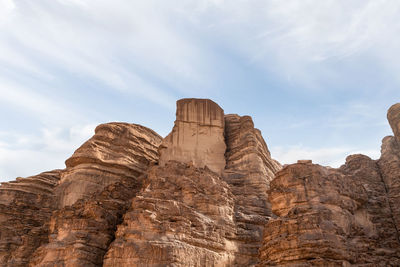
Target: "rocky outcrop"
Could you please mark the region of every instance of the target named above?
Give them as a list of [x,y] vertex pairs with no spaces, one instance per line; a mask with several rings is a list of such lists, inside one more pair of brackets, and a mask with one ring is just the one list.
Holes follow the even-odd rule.
[[399,212],[400,194],[400,152],[399,145],[396,139],[398,135],[398,119],[400,115],[399,105],[395,105],[388,111],[388,118],[395,135],[383,138],[382,153],[380,160],[374,160],[362,155],[353,155],[348,157],[345,164],[338,169],[334,169],[313,164],[309,161],[301,161],[297,164],[287,166],[277,173],[276,177],[271,183],[269,197],[272,207],[272,212],[278,216],[267,223],[264,230],[264,241],[263,246],[260,250],[260,266],[308,266],[312,265],[325,266],[400,266]]
[[87,199],[81,199],[70,206],[66,206],[52,214],[50,219],[48,243],[38,248],[32,257],[29,266],[39,266],[43,267],[62,266],[101,266],[103,262],[103,258],[110,244],[114,239],[117,226],[122,220],[122,216],[129,206],[130,201],[140,189],[140,183],[132,179],[109,184],[102,192],[93,195]]
[[[385,194],[385,190],[375,162],[364,156],[349,157],[347,164],[340,170],[326,168],[318,165],[300,163],[288,166],[279,172],[271,184],[270,195],[272,210],[278,217],[269,221],[265,227],[264,238],[264,243],[260,256],[262,263],[266,265],[293,266],[297,264],[327,266],[349,266],[353,264],[374,264],[383,263],[388,264],[397,260],[396,255],[400,248],[393,232],[394,227],[393,222],[390,218],[390,211]],[[359,175],[367,174],[366,179],[360,180]]]
[[391,106],[388,111],[387,116],[389,123],[393,131],[395,137],[398,143],[400,143],[400,103],[398,103]]
[[140,189],[146,172],[150,165],[155,164],[158,160],[158,147],[161,142],[161,137],[151,130],[139,125],[123,123],[100,124],[95,131],[95,135],[80,147],[66,163],[67,167],[61,177],[60,183],[55,191],[59,196],[60,201],[59,205],[60,209],[53,213],[50,220],[49,238],[48,243],[43,245],[35,252],[34,256],[30,262],[30,266],[98,266],[102,264],[104,255],[113,239],[117,225],[122,222],[122,216],[129,206],[130,201]]
[[182,99],[177,102],[176,120],[172,132],[164,139],[160,148],[160,165],[163,166],[167,162],[171,160],[187,163],[191,163],[196,167],[202,168],[206,166],[211,170],[220,174],[225,166],[225,159],[224,155],[226,148],[224,140],[224,111],[214,102],[208,99]]
[[242,266],[250,266],[258,263],[258,251],[262,243],[262,234],[264,226],[268,221],[271,216],[271,212],[267,192],[269,188],[270,181],[274,178],[274,174],[281,169],[281,165],[276,161],[272,159],[267,146],[259,130],[254,128],[254,124],[250,116],[240,116],[233,114],[225,115],[225,138],[227,146],[226,155],[226,168],[223,175],[224,180],[228,183],[235,197],[235,204],[236,242],[239,247],[235,261],[235,265]]
[[251,117],[224,113],[216,103],[206,99],[184,99],[178,101],[175,125],[171,133],[164,139],[150,129],[139,125],[124,123],[111,123],[98,125],[94,136],[82,145],[66,162],[66,168],[2,184],[0,188],[0,266],[7,266],[256,266],[400,266],[400,104],[393,105],[388,112],[388,119],[395,135],[383,138],[381,159],[374,160],[362,155],[349,156],[344,165],[337,169],[313,164],[311,160],[299,160],[297,164],[282,166],[272,158],[260,131],[255,128]]
[[74,204],[77,200],[88,197],[96,192],[100,192],[108,185],[126,179],[135,179],[146,172],[149,165],[158,162],[158,147],[163,139],[157,133],[145,127],[136,124],[120,123],[108,123],[97,126],[95,130],[95,135],[80,147],[75,152],[66,162],[67,169],[62,173],[60,184],[57,188],[57,193],[60,207]]
[[51,214],[56,207],[56,197],[54,193],[54,188],[60,178],[61,170],[57,170],[49,172],[45,172],[38,175],[25,178],[18,178],[14,181],[1,184],[0,189],[0,266],[27,266],[33,252],[42,244],[47,242],[48,236],[48,227]]
[[196,168],[192,165],[170,161],[163,166],[153,167],[149,172],[143,189],[132,201],[129,211],[125,214],[123,222],[118,228],[115,239],[105,257],[103,266],[231,266],[234,261],[234,254],[237,250],[236,244],[232,241],[235,237],[234,212],[234,201],[228,185],[216,174],[207,168],[203,169]]

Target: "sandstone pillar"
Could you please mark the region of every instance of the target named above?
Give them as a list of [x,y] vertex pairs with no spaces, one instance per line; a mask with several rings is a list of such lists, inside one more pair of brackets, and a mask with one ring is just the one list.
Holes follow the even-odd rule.
[[206,166],[211,170],[219,174],[225,169],[225,153],[226,147],[224,139],[224,110],[214,102],[208,99],[197,99],[191,98],[189,99],[182,99],[177,101],[177,107],[175,123],[171,133],[164,139],[160,148],[160,165],[164,166],[167,161],[172,160],[187,163],[191,163],[196,167],[202,168]]

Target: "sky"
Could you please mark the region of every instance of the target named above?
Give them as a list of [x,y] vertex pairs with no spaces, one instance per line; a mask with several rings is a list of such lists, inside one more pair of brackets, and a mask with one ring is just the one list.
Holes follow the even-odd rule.
[[347,155],[361,152],[375,159],[379,157],[382,137],[393,134],[386,120],[386,112],[391,105],[400,101],[400,19],[400,0],[237,0],[233,1],[215,0],[139,0],[0,0],[0,182],[37,174],[43,171],[65,167],[64,162],[82,143],[93,135],[95,126],[101,123],[116,121],[136,123],[149,127],[164,137],[171,131],[175,117],[175,100],[188,97],[209,98],[216,102],[228,113],[252,116],[256,127],[261,130],[273,157],[283,164],[292,163],[300,159],[312,159],[314,163],[336,167],[344,163]]

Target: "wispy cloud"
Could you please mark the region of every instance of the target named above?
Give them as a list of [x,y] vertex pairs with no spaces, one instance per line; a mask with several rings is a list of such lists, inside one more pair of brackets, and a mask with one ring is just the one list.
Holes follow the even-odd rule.
[[64,162],[74,151],[77,148],[94,133],[94,129],[96,125],[92,124],[85,125],[75,126],[69,129],[57,128],[49,129],[45,128],[41,129],[41,134],[37,135],[31,134],[22,134],[6,132],[0,133],[0,140],[6,141],[0,143],[0,182],[13,179],[18,176],[30,176],[41,172],[58,168],[65,168]]
[[353,154],[363,154],[368,156],[373,159],[377,159],[380,157],[380,153],[379,149],[373,150],[359,150],[349,147],[332,147],[316,148],[306,147],[302,145],[295,145],[297,146],[274,147],[271,148],[272,156],[283,164],[290,164],[295,163],[299,160],[304,159],[313,161],[313,163],[334,167],[338,167],[345,163],[346,157]]
[[[173,120],[175,100],[182,97],[207,97],[227,103],[233,112],[240,112],[237,107],[247,105],[244,110],[251,115],[255,115],[260,128],[275,127],[274,132],[265,131],[266,139],[277,143],[268,144],[276,148],[277,158],[286,163],[299,158],[310,157],[324,164],[336,164],[344,158],[344,154],[359,150],[373,151],[378,139],[389,130],[383,119],[388,105],[399,98],[400,44],[399,27],[400,2],[396,0],[325,0],[286,1],[272,0],[229,1],[219,0],[160,1],[96,0],[0,0],[0,112],[8,115],[0,119],[0,175],[10,178],[19,171],[18,159],[27,166],[20,174],[56,167],[88,136],[70,137],[74,128],[110,120],[122,120],[141,123],[166,134]],[[325,148],[315,149],[322,143],[329,143]],[[297,146],[299,139],[304,139],[304,146]]]

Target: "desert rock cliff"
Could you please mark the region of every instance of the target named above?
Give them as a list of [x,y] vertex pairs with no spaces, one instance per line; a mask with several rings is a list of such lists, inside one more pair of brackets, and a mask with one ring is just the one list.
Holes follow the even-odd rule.
[[400,266],[400,103],[389,108],[387,119],[395,135],[383,138],[380,158],[375,161],[364,155],[349,155],[344,165],[336,169],[313,164],[311,160],[299,160],[298,163],[284,166],[272,158],[266,142],[250,117],[224,113],[223,109],[211,100],[190,98],[177,101],[176,119],[171,133],[164,139],[150,129],[139,125],[126,123],[106,123],[98,126],[93,137],[84,143],[66,162],[66,168],[0,184],[0,266],[107,266],[111,267],[124,266]]
[[176,121],[171,133],[164,139],[160,149],[160,165],[164,165],[167,161],[174,160],[179,162],[190,163],[201,168],[206,166],[213,171],[220,174],[225,167],[225,159],[224,155],[226,148],[224,140],[224,111],[213,101],[206,99],[182,99],[177,102]]

